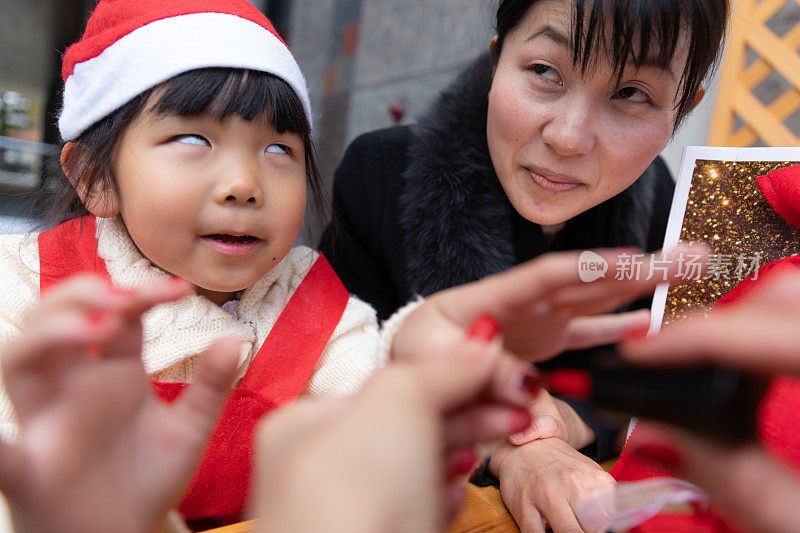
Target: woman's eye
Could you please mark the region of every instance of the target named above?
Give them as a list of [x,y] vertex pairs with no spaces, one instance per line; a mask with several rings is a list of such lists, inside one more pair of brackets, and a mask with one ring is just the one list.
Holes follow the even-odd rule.
[[272,144],[267,147],[266,150],[269,153],[287,155],[290,153],[290,149],[288,146],[280,144]]
[[558,74],[555,69],[544,64],[535,64],[532,69],[535,74],[544,78],[549,81],[559,82],[559,78]]
[[635,87],[626,87],[616,92],[617,97],[628,102],[637,103],[646,103],[649,99],[646,93],[640,89]]
[[200,146],[210,146],[210,144],[204,137],[197,135],[183,135],[176,137],[176,141],[184,144],[188,144]]

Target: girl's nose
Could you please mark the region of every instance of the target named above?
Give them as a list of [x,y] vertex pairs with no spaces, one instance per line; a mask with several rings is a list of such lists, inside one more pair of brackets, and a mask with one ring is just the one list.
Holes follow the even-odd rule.
[[257,173],[251,170],[241,169],[229,172],[225,179],[221,180],[214,191],[214,199],[217,204],[230,204],[240,206],[247,206],[260,207],[263,202],[263,194]]
[[591,109],[584,103],[563,99],[562,105],[555,107],[552,119],[546,123],[542,132],[543,141],[554,151],[559,155],[565,157],[589,154],[595,147],[595,135],[591,113]]

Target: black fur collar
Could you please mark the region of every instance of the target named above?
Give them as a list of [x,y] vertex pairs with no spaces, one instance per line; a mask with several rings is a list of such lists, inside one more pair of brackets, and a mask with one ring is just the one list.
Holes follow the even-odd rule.
[[[404,234],[404,252],[408,260],[406,276],[412,293],[427,295],[442,289],[472,281],[514,266],[518,261],[514,245],[513,209],[501,187],[491,162],[485,133],[492,65],[489,54],[484,54],[462,71],[453,84],[440,94],[429,110],[419,119],[409,151],[410,162],[403,176],[404,188],[400,198],[400,224]],[[571,220],[553,247],[561,249],[623,245],[646,246],[652,212],[654,177],[646,173],[636,183],[619,195]]]

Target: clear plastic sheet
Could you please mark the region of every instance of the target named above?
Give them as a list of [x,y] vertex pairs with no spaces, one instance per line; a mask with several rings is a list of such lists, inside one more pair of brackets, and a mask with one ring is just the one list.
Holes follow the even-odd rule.
[[580,502],[576,506],[576,516],[585,530],[593,533],[599,532],[626,530],[639,525],[655,516],[666,506],[692,503],[696,505],[707,506],[709,499],[707,494],[700,488],[690,483],[674,478],[656,478],[634,482],[623,482],[617,484],[615,491],[602,494]]

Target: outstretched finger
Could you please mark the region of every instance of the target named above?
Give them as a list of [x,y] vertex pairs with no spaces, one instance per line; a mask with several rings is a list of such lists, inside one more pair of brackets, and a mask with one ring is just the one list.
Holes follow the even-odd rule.
[[142,315],[154,306],[174,301],[184,297],[191,293],[192,289],[190,284],[181,278],[169,278],[126,291],[120,290],[116,292],[126,301],[119,313],[113,314],[111,318],[117,318],[120,323],[117,333],[100,347],[104,357],[131,358],[140,358],[142,350]]
[[213,344],[206,353],[194,381],[183,396],[172,406],[172,413],[175,419],[195,430],[193,434],[199,437],[200,442],[204,442],[215,426],[218,417],[226,400],[231,392],[236,374],[239,354],[239,341],[232,339],[223,339]]
[[571,320],[567,329],[567,344],[566,349],[576,350],[617,343],[635,334],[640,334],[647,331],[650,325],[650,312],[646,310],[638,310],[630,312],[586,317],[577,317]]
[[66,310],[97,310],[102,309],[113,310],[123,303],[118,294],[111,288],[106,280],[93,274],[81,274],[69,278],[65,281],[60,283],[44,294],[41,303],[30,311],[26,319],[26,324],[35,323],[54,313]]
[[601,256],[607,263],[608,270],[603,278],[563,287],[553,293],[550,299],[554,308],[564,309],[578,315],[591,315],[613,311],[623,305],[642,297],[651,295],[657,286],[662,283],[680,284],[687,281],[683,257],[692,257],[698,264],[699,270],[697,275],[702,274],[702,266],[707,255],[707,249],[703,246],[682,244],[667,253],[642,254],[643,258],[633,267],[630,263],[636,256],[628,251],[618,252],[616,256],[610,255]]
[[[714,362],[719,364],[738,367],[756,372],[778,372],[800,375],[800,337],[794,317],[784,314],[779,316],[752,314],[732,309],[717,313],[708,318],[695,318],[665,329],[658,335],[626,342],[618,346],[621,354],[634,363],[646,365],[676,365]],[[759,335],[753,335],[751,331],[758,331]]]
[[16,372],[39,366],[44,362],[50,368],[67,363],[70,360],[85,360],[88,347],[93,344],[106,341],[115,331],[117,324],[106,315],[91,312],[66,311],[52,314],[47,321],[35,322],[26,327],[22,335],[4,346],[2,358],[3,371],[7,380],[13,380]]
[[502,405],[480,404],[452,413],[446,419],[444,429],[445,442],[448,447],[469,446],[505,437],[512,433],[523,431],[531,424],[531,417],[528,411],[522,408]]
[[[569,287],[586,285],[580,279],[578,268],[579,253],[573,252],[558,252],[547,254],[517,266],[504,272],[490,276],[465,286],[446,290],[437,295],[443,310],[450,319],[463,326],[467,325],[481,313],[488,313],[503,322],[517,318],[521,310],[549,304],[545,300],[555,291]],[[614,250],[596,250],[599,256],[607,260],[612,260]]]
[[132,290],[129,292],[130,296],[125,312],[129,319],[135,320],[139,320],[142,314],[157,305],[178,300],[192,293],[192,287],[190,283],[178,277],[173,277],[147,284]]
[[487,388],[482,394],[482,398],[491,401],[525,408],[538,396],[542,389],[542,381],[538,371],[531,363],[521,359],[505,351],[501,351]]

